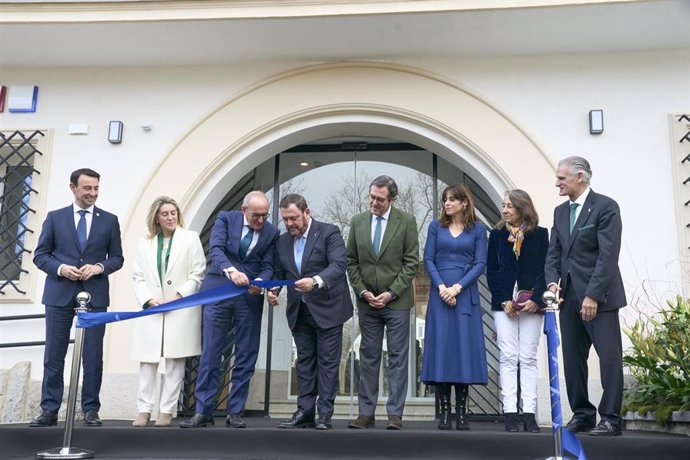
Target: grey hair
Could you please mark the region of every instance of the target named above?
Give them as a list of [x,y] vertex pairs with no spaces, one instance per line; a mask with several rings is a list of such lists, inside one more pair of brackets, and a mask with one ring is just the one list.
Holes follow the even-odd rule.
[[375,178],[371,183],[369,189],[373,186],[380,188],[386,187],[388,190],[388,197],[391,201],[396,199],[398,192],[398,187],[394,179],[386,175],[382,175]]
[[246,194],[243,200],[243,206],[249,206],[250,202],[252,198],[259,197],[265,199],[267,202],[268,200],[263,192],[259,191],[250,191],[250,192]]
[[583,179],[584,183],[589,185],[591,180],[592,174],[591,168],[589,162],[585,158],[577,156],[571,156],[563,159],[559,161],[558,166],[566,165],[568,169],[571,174],[575,175],[580,172],[584,173],[583,174]]

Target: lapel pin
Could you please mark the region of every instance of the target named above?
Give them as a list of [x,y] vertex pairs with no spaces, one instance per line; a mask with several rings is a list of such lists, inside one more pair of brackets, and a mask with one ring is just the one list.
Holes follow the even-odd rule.
[[101,215],[98,213],[94,214],[98,217]]

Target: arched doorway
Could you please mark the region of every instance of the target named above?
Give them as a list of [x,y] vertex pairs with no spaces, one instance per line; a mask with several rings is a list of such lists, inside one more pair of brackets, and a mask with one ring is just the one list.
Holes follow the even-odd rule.
[[[427,170],[442,162],[442,172],[458,172],[458,178],[468,177],[484,195],[487,209],[497,206],[505,189],[516,186],[530,190],[540,211],[550,210],[553,200],[543,201],[539,197],[551,197],[550,181],[554,171],[546,156],[515,122],[476,95],[454,83],[415,69],[376,63],[340,63],[295,70],[256,84],[227,101],[192,129],[175,145],[142,191],[141,198],[123,227],[125,244],[133,248],[139,235],[137,224],[145,219],[146,206],[156,195],[165,194],[179,197],[190,228],[201,231],[213,217],[215,211],[231,190],[242,185],[267,190],[282,182],[280,174],[295,178],[299,168],[290,173],[289,164],[276,167],[275,158],[288,154],[290,149],[319,140],[337,138],[382,138],[416,146],[430,155],[429,166],[413,166],[413,170]],[[127,290],[116,290],[114,304],[125,305],[131,304]],[[385,155],[378,155],[385,165],[397,164],[402,157],[384,159]],[[532,179],[542,176],[550,180],[538,182]],[[109,340],[118,340],[116,332]]]
[[[306,197],[315,219],[336,224],[347,240],[351,216],[365,211],[369,184],[374,177],[383,174],[395,177],[401,192],[394,206],[413,214],[417,218],[420,253],[419,269],[412,288],[415,294],[415,305],[411,312],[409,379],[408,399],[426,403],[429,415],[429,404],[433,405],[434,388],[425,386],[419,379],[424,348],[425,317],[430,283],[423,264],[423,252],[428,224],[439,214],[439,194],[447,184],[462,182],[468,185],[473,192],[481,220],[491,228],[500,218],[497,208],[487,193],[469,176],[434,153],[414,145],[383,138],[348,137],[323,139],[291,148],[266,161],[243,177],[221,200],[202,230],[201,237],[206,247],[217,211],[238,209],[245,194],[253,189],[266,192],[273,204],[272,221],[281,228],[277,205],[283,195],[290,193],[299,193]],[[267,414],[275,404],[291,406],[298,392],[294,370],[296,350],[285,321],[283,308],[267,308],[264,314],[263,346],[252,387],[254,398],[248,402],[248,411]],[[498,351],[493,336],[495,331],[491,314],[486,282],[483,277],[480,282],[483,298],[484,318],[490,381],[486,387],[474,387],[470,394],[470,412],[482,415],[497,415],[500,411],[498,377]],[[358,389],[359,349],[360,338],[356,312],[354,318],[346,322],[340,371],[340,388],[335,415],[356,411],[354,404]],[[193,386],[197,360],[193,359],[189,362],[184,392],[185,412],[193,413]],[[234,355],[233,342],[234,332],[229,330],[222,366],[227,384]],[[384,358],[380,376],[380,396],[387,397],[387,362]],[[218,412],[225,410],[226,387],[218,392]],[[349,399],[349,410],[344,406]]]

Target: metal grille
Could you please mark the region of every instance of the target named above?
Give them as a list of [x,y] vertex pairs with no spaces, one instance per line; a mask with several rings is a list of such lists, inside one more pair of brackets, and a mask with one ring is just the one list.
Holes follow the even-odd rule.
[[10,288],[21,294],[27,294],[20,288],[19,281],[22,273],[28,273],[22,266],[23,257],[25,253],[32,253],[24,245],[26,233],[35,233],[27,225],[28,214],[37,212],[30,207],[31,197],[39,192],[32,187],[33,173],[40,174],[34,167],[34,160],[37,155],[43,155],[36,147],[39,136],[45,136],[41,131],[34,131],[30,133],[15,131],[8,134],[0,131],[0,288],[0,294],[5,295]]

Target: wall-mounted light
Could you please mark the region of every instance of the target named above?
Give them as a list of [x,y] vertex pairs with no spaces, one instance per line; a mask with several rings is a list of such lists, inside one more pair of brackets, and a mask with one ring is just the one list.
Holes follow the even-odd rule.
[[604,132],[603,110],[599,109],[594,110],[589,110],[589,128],[590,134],[600,134]]
[[113,144],[119,144],[122,142],[123,126],[123,122],[119,121],[110,121],[109,124],[108,137],[108,141]]

